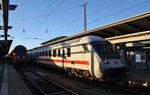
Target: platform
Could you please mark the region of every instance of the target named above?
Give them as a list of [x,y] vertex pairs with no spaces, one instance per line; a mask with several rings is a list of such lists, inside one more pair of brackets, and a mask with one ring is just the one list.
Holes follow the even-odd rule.
[[14,67],[8,62],[4,62],[6,63],[1,63],[0,66],[0,80],[1,78],[0,83],[0,95],[32,95],[31,91],[29,89],[24,82],[19,76],[19,75],[16,71]]

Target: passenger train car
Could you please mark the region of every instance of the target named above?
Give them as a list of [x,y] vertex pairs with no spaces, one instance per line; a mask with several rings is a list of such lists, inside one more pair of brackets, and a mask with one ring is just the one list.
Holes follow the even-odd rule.
[[111,43],[104,39],[100,37],[94,36],[87,36],[83,37],[67,41],[50,45],[43,46],[32,49],[28,51],[28,55],[30,59],[30,61],[32,61],[51,67],[61,68],[66,70],[69,74],[72,74],[89,78],[91,77],[99,79],[102,79],[108,77],[109,74],[118,73],[125,67],[124,61],[120,58],[119,54],[114,48]]
[[23,45],[18,45],[18,47],[17,45],[11,53],[12,61],[12,62],[16,65],[18,66],[23,65],[26,63],[27,63],[28,58],[27,55],[27,51],[26,47],[22,46]]

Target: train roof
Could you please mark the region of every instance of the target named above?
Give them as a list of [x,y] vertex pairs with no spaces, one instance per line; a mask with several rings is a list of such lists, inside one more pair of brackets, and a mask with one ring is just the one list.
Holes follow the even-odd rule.
[[14,50],[21,49],[26,49],[26,47],[22,45],[17,45],[14,49]]
[[61,37],[57,37],[55,38],[42,43],[40,44],[43,45],[44,45],[55,41],[60,40],[67,37],[68,36],[59,36]]

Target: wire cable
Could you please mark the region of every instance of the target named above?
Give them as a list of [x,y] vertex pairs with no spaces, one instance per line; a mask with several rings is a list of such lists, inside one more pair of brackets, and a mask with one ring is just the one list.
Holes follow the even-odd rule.
[[146,3],[150,2],[150,0],[146,0],[148,1],[145,1],[139,4],[137,4],[133,6],[119,11],[106,16],[101,18],[99,18],[95,20],[88,23],[89,24],[99,21],[104,19],[115,15],[126,11],[134,8],[142,5]]
[[[45,17],[49,14],[46,14],[44,15],[35,16],[23,18],[18,19],[20,18],[16,19],[11,19],[9,20],[14,21],[27,20],[35,19]],[[78,5],[73,7],[72,7],[62,10],[54,12],[52,13],[54,14],[62,12],[68,11],[75,8],[80,7],[80,5]]]
[[[101,18],[99,18],[88,23],[86,24],[89,25],[96,22],[104,19],[118,14],[126,11],[137,7],[145,4],[146,3],[150,2],[150,0],[147,0],[143,2],[135,5],[131,7],[129,7],[125,9],[121,10],[111,14]],[[71,30],[63,32],[64,33],[60,33],[62,34],[72,31],[72,30],[81,28],[83,25],[79,25],[81,26],[78,26],[74,28],[71,29]]]
[[38,27],[51,15],[52,15],[55,10],[63,4],[65,0],[61,1],[63,2],[59,2],[61,3],[59,4],[47,15],[46,16],[41,22],[42,23],[39,23],[35,29],[37,29],[37,27]]
[[[65,1],[66,0],[62,0],[53,10],[49,13],[48,14],[38,25],[34,28],[34,30],[38,28],[49,16],[53,14],[54,11],[62,5]],[[30,36],[34,33],[32,31],[32,34],[28,35]],[[29,37],[29,38],[30,38],[31,37]]]
[[[96,11],[92,13],[91,13],[88,15],[86,16],[92,16],[90,15],[96,14],[100,11],[104,11],[105,10],[113,7],[127,0],[121,0],[117,2],[109,5],[103,8],[99,9]],[[61,27],[63,27],[69,26],[77,22],[81,21],[81,19],[77,19],[73,21],[72,21],[67,24]],[[79,27],[79,26],[78,25],[78,27]]]

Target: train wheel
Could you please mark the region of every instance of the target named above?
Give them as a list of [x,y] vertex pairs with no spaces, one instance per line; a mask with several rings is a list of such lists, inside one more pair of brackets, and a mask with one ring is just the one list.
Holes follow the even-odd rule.
[[88,71],[83,71],[83,73],[82,73],[84,77],[88,78],[90,74],[89,73]]
[[71,69],[72,75],[77,76],[78,76],[77,71],[76,73],[76,69],[73,68]]
[[91,76],[89,76],[88,79],[90,80],[94,80],[95,78]]
[[67,68],[68,75],[72,75],[72,73],[70,68]]

